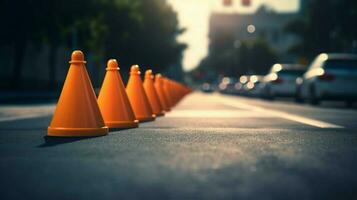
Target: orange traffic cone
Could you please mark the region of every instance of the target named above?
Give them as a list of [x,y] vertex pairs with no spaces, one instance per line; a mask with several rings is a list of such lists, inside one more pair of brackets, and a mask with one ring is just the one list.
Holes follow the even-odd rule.
[[119,73],[119,69],[117,61],[114,59],[110,59],[107,64],[106,73],[98,99],[99,107],[103,116],[105,124],[110,128],[133,128],[138,127],[138,120],[136,120],[127,95],[125,89],[123,82]]
[[166,112],[170,111],[170,109],[169,104],[164,91],[163,86],[163,78],[161,74],[156,74],[155,77],[155,81],[154,85],[158,95],[160,103],[164,111]]
[[172,91],[169,84],[168,80],[165,78],[163,78],[163,90],[168,103],[168,105],[171,109],[174,105],[174,100],[173,100],[171,92],[172,92]]
[[160,116],[164,115],[164,110],[163,110],[159,100],[159,98],[154,85],[153,79],[152,70],[147,70],[145,73],[145,78],[143,86],[147,96],[153,112],[156,116]]
[[175,96],[175,101],[178,102],[185,96],[185,90],[184,85],[178,82],[171,80],[173,86],[175,91],[176,91]]
[[144,90],[142,81],[140,77],[139,65],[133,65],[131,68],[130,76],[127,84],[126,91],[128,96],[136,118],[140,122],[151,121],[155,120],[156,115],[154,114],[153,113],[148,99]]
[[72,53],[69,70],[53,117],[47,133],[48,136],[76,137],[83,136],[100,136],[108,134],[108,127],[105,126],[102,116],[97,103],[96,97],[85,67],[84,56],[82,52],[77,50]]
[[175,105],[178,103],[180,94],[179,88],[176,86],[173,80],[167,78],[167,81],[169,88],[170,95],[174,106]]
[[175,105],[180,101],[180,96],[181,96],[180,92],[180,88],[178,86],[175,82],[176,81],[174,81],[170,79],[168,79],[169,84],[170,86],[171,96]]

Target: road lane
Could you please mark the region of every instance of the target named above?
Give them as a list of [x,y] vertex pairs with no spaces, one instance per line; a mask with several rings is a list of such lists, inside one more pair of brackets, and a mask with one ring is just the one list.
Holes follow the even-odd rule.
[[[328,128],[320,128],[286,119],[267,113],[263,116],[259,113],[243,107],[239,108],[225,104],[214,95],[198,93],[194,93],[187,97],[166,116],[151,122],[139,124],[141,128],[110,132],[109,136],[83,139],[69,139],[43,138],[52,116],[46,116],[0,122],[0,199],[141,199],[225,199],[337,199],[343,197],[347,199],[356,199],[357,173],[357,142],[356,127],[348,122],[357,117],[354,111],[316,108],[308,106],[292,105],[282,103],[279,111],[323,121],[327,113],[339,113],[330,116],[326,122],[331,123],[343,122],[344,129]],[[277,103],[237,97],[229,97],[242,104],[277,110]]]
[[[252,98],[238,97],[238,103],[239,102],[244,104],[248,104],[260,107],[267,109],[270,109],[289,113],[323,121],[330,123],[337,124],[345,127],[352,128],[357,128],[357,123],[355,123],[357,114],[356,108],[347,109],[344,107],[338,107],[334,106],[338,103],[330,103],[325,105],[319,106],[314,106],[307,104],[297,104],[293,102],[289,101],[284,101],[280,100],[274,101],[269,101],[263,100],[256,98]],[[225,96],[228,98],[237,99],[237,97],[231,96]]]
[[249,104],[240,102],[235,99],[220,96],[220,97],[217,101],[224,103],[222,104],[230,105],[237,108],[245,108],[251,110],[252,112],[256,112],[263,116],[267,115],[271,115],[282,118],[294,121],[316,127],[321,128],[345,128],[342,126],[330,123],[301,116],[284,112],[278,110],[274,110],[256,106],[253,106]]
[[37,104],[33,105],[1,105],[0,108],[0,122],[4,122],[11,121],[20,120],[30,118],[34,118],[44,116],[48,116],[52,114],[55,108],[55,104],[50,104],[40,105]]

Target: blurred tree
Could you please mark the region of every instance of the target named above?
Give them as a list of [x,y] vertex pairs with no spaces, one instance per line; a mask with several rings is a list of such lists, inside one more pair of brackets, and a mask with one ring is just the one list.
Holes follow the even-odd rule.
[[183,44],[177,43],[176,36],[182,33],[183,30],[178,28],[177,16],[164,0],[133,0],[129,1],[116,1],[117,9],[111,10],[107,13],[105,21],[109,30],[109,34],[105,42],[106,55],[119,58],[121,65],[128,69],[130,65],[136,63],[145,68],[149,67],[156,71],[163,71],[170,65],[176,64],[181,57],[182,51],[187,47]]
[[322,52],[346,52],[355,50],[357,41],[357,29],[353,23],[353,22],[357,20],[357,1],[337,0],[312,0],[307,7],[307,10],[304,17],[294,20],[285,27],[286,31],[293,33],[301,38],[301,42],[297,44],[290,49],[291,52],[311,59],[318,54]]
[[56,1],[42,0],[23,0],[19,1],[3,0],[0,4],[0,22],[4,28],[0,33],[0,45],[13,45],[15,50],[13,73],[13,82],[18,84],[21,79],[21,74],[26,45],[30,43],[40,47],[49,46],[49,69],[50,89],[55,88],[56,72],[55,66],[56,60],[56,54],[58,47],[78,48],[92,53],[97,61],[109,58],[117,58],[124,69],[128,69],[131,64],[139,64],[145,67],[150,67],[157,71],[162,71],[169,66],[179,66],[183,51],[186,46],[177,42],[175,37],[184,31],[178,28],[177,16],[165,0],[77,0],[73,1],[67,0]]
[[100,1],[90,0],[78,0],[74,1],[68,0],[54,1],[42,0],[38,0],[38,4],[36,9],[37,21],[41,24],[41,28],[38,34],[42,39],[43,43],[47,44],[49,48],[49,61],[48,65],[49,69],[49,89],[53,89],[56,88],[56,56],[58,47],[63,46],[73,48],[81,47],[83,50],[87,49],[91,50],[95,53],[100,53],[100,45],[102,41],[103,34],[105,33],[106,27],[102,24],[100,15],[104,12],[104,7]]
[[44,63],[44,66],[48,65],[49,69],[49,88],[54,89],[56,72],[55,74],[56,53],[59,46],[64,46],[73,47],[67,41],[73,34],[73,30],[79,33],[88,32],[83,34],[78,44],[79,45],[93,48],[93,46],[87,45],[89,41],[98,38],[92,37],[94,33],[99,31],[98,26],[92,27],[95,22],[96,10],[97,8],[93,1],[79,0],[74,1],[66,0],[57,1],[39,0],[34,1],[30,0],[15,1],[9,0],[1,1],[0,23],[6,28],[0,32],[0,45],[12,45],[14,49],[13,64],[14,62],[13,73],[13,86],[18,87],[20,83],[24,57],[27,45],[31,43],[39,47],[43,47],[43,44],[47,44],[49,48],[49,64]]
[[20,85],[24,54],[29,41],[36,41],[39,39],[35,36],[41,25],[36,21],[35,16],[36,13],[32,10],[34,7],[32,0],[24,0],[21,2],[21,6],[19,6],[19,2],[11,0],[2,0],[0,3],[0,23],[3,28],[0,32],[0,46],[12,46],[14,50],[13,63],[13,81],[12,86],[16,88]]

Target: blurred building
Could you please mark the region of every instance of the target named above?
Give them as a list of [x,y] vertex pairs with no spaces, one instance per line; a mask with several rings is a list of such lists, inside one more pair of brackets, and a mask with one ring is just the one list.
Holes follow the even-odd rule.
[[210,46],[214,46],[214,42],[218,41],[222,34],[229,34],[233,35],[233,40],[232,45],[238,47],[241,41],[264,39],[281,57],[285,61],[292,61],[296,59],[293,56],[286,53],[289,48],[298,41],[297,37],[284,31],[284,28],[286,24],[296,18],[301,17],[305,7],[306,1],[302,0],[300,2],[300,8],[299,12],[289,13],[278,13],[264,6],[260,7],[255,13],[247,14],[231,14],[213,13],[210,18],[209,27]]

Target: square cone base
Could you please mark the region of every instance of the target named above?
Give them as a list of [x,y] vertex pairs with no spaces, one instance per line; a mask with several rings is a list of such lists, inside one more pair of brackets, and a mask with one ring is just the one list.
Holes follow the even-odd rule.
[[137,120],[133,120],[135,121],[113,121],[105,122],[106,126],[108,126],[110,128],[116,128],[120,129],[131,128],[137,128],[138,126],[139,121]]
[[97,128],[56,128],[48,127],[48,131],[47,136],[62,137],[86,137],[103,136],[108,134],[108,130],[109,130],[107,126],[103,127]]

